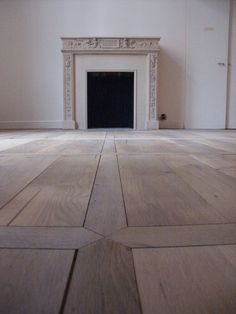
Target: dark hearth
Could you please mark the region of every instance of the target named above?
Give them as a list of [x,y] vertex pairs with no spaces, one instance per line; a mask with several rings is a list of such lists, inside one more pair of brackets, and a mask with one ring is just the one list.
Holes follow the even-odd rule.
[[133,128],[134,104],[134,72],[87,72],[87,88],[88,128]]

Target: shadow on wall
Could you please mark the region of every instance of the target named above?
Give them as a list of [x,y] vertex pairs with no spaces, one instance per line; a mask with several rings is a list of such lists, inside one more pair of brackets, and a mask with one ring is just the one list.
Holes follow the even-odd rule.
[[158,116],[165,113],[168,119],[160,121],[160,128],[183,128],[184,126],[185,95],[185,61],[175,56],[166,49],[161,47],[160,54],[160,61],[159,84],[159,92],[158,101],[159,105],[158,112]]

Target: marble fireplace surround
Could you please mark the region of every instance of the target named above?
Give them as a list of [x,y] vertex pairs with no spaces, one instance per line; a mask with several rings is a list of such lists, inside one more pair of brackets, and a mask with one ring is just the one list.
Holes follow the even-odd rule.
[[75,93],[76,95],[75,86],[75,64],[76,56],[81,55],[90,55],[94,54],[111,55],[117,54],[130,55],[146,55],[148,62],[147,70],[148,84],[148,89],[147,94],[148,98],[146,112],[146,119],[145,129],[158,129],[159,125],[157,115],[158,86],[159,52],[159,45],[160,37],[88,37],[72,38],[64,37],[62,38],[63,50],[62,48],[63,57],[64,94],[64,129],[70,129],[81,128],[77,124],[75,110],[76,106],[75,101]]

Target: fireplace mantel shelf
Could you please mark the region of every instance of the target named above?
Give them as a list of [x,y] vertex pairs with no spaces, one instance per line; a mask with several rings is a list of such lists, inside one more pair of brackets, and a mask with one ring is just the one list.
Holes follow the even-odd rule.
[[82,54],[142,54],[147,55],[149,62],[149,88],[148,95],[149,99],[148,104],[146,129],[158,129],[157,110],[157,91],[159,51],[160,49],[159,45],[160,37],[61,37],[63,46],[62,51],[64,58],[64,129],[74,129],[76,125],[75,116],[75,93],[74,89],[75,71],[75,55]]

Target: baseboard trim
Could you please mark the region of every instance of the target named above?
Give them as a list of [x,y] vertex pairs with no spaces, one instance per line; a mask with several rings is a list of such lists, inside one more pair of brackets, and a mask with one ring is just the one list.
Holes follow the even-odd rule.
[[149,120],[146,122],[146,126],[147,130],[154,130],[159,129],[159,121],[157,120]]
[[160,121],[160,129],[182,129],[184,128],[183,123],[184,122],[173,120],[164,120]]
[[0,129],[62,129],[63,127],[63,121],[59,120],[53,120],[51,121],[0,121]]

